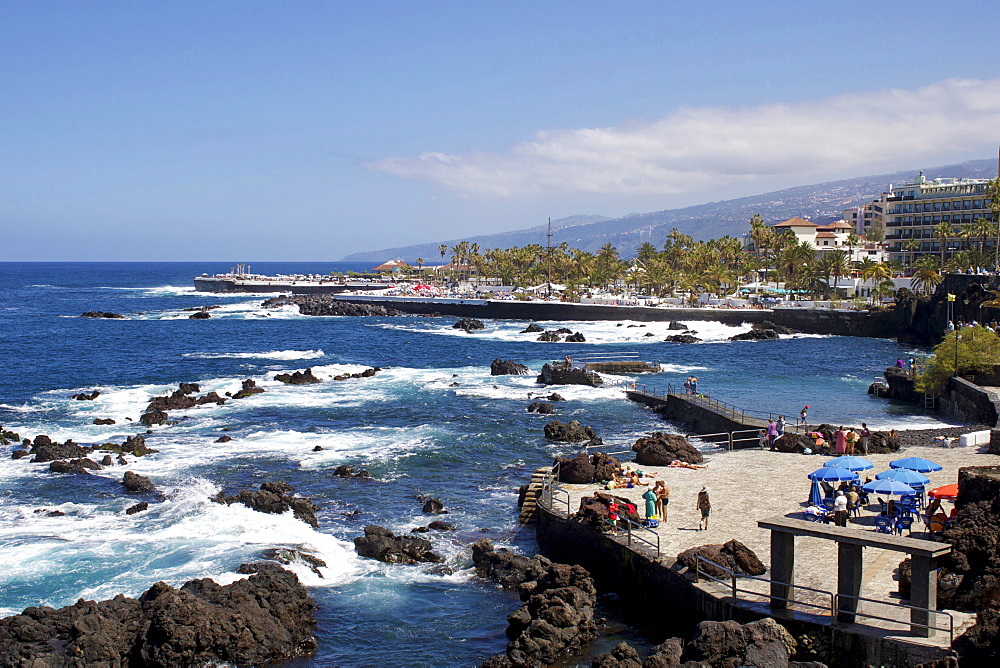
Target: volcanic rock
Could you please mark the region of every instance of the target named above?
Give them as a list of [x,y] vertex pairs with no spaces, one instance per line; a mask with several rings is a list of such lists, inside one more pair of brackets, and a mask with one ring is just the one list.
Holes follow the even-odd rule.
[[341,465],[336,468],[333,473],[334,476],[346,478],[371,478],[371,474],[366,470],[362,469],[356,472],[354,471],[353,467],[346,465]]
[[569,329],[564,327],[561,327],[554,331],[558,334],[563,334],[567,335],[572,334],[572,330]]
[[116,424],[116,420],[109,418],[95,418],[93,422],[94,425],[112,425]]
[[82,314],[81,317],[94,318],[117,319],[123,319],[125,316],[116,313],[99,311],[89,311]]
[[211,314],[209,312],[200,310],[193,313],[189,316],[188,315],[189,319],[207,319],[211,318]]
[[626,642],[621,642],[609,652],[598,655],[591,663],[592,668],[642,668],[642,664],[638,652]]
[[586,340],[583,334],[579,332],[576,332],[566,337],[565,342],[577,343],[581,343],[586,341]]
[[916,390],[915,379],[911,376],[907,370],[893,366],[886,368],[883,374],[888,386],[888,397],[890,398],[914,403],[920,401],[921,397],[920,393]]
[[150,411],[143,414],[139,417],[139,422],[149,427],[166,423],[169,415],[165,412],[157,410],[158,411]]
[[482,321],[472,318],[463,318],[451,326],[455,329],[461,329],[468,333],[479,330],[484,330],[485,326]]
[[598,445],[603,444],[601,440],[590,427],[582,425],[577,420],[573,420],[567,423],[563,423],[558,421],[552,421],[544,426],[544,434],[546,439],[559,442],[579,442],[586,441],[591,445]]
[[227,435],[223,435],[214,441],[216,443],[225,443],[229,442],[233,440],[231,436]]
[[315,650],[313,603],[295,575],[271,563],[241,565],[238,571],[251,576],[223,587],[208,579],[192,580],[177,590],[159,581],[137,600],[120,595],[113,599],[99,602],[82,600],[58,610],[47,607],[28,607],[22,614],[0,619],[0,665],[67,666],[168,666],[221,664],[263,665],[309,653]]
[[671,330],[677,330],[682,331],[688,329],[688,327],[682,323],[677,321],[671,321],[666,329]]
[[779,667],[788,666],[789,660],[796,648],[796,642],[789,632],[772,618],[766,618],[743,625],[733,621],[704,621],[698,624],[694,639],[687,645],[684,657],[687,661],[703,661],[713,666],[756,666]]
[[807,436],[796,434],[791,432],[787,432],[774,441],[774,446],[777,451],[788,453],[802,453],[808,447],[811,451],[815,447],[813,439]]
[[127,508],[125,512],[128,515],[132,515],[144,511],[148,509],[148,502],[144,501]]
[[536,340],[540,342],[559,342],[563,339],[557,332],[547,331],[541,334]]
[[759,340],[775,340],[780,338],[779,333],[772,329],[751,329],[750,331],[729,337],[729,340],[734,341]]
[[681,659],[684,645],[681,638],[675,637],[666,639],[663,643],[652,648],[651,653],[644,664],[644,668],[671,668],[681,663]]
[[265,389],[257,387],[255,381],[251,379],[247,379],[242,382],[242,389],[234,394],[231,398],[235,399],[239,399],[265,392]]
[[396,310],[377,305],[338,300],[330,295],[318,294],[320,295],[305,295],[283,296],[271,298],[263,302],[261,307],[271,309],[291,305],[297,306],[300,314],[312,316],[343,316],[358,317],[381,316],[398,316],[406,314]]
[[300,385],[313,384],[321,382],[319,378],[315,377],[312,372],[311,368],[307,368],[305,371],[296,371],[291,374],[286,373],[275,375],[274,380],[293,385]]
[[541,399],[545,399],[552,402],[565,401],[567,400],[557,393],[553,393],[547,396],[541,396],[537,398]]
[[137,493],[142,493],[155,491],[155,488],[151,481],[148,477],[137,474],[130,471],[125,471],[122,481],[122,485],[130,492]]
[[93,448],[79,445],[69,440],[62,444],[52,442],[47,435],[39,435],[35,440],[29,453],[34,455],[32,463],[41,463],[59,460],[80,459],[92,452]]
[[99,446],[99,450],[113,452],[120,454],[131,454],[138,457],[144,456],[148,454],[159,452],[160,451],[146,447],[144,435],[139,434],[127,438],[121,445],[111,443],[107,443]]
[[78,400],[93,400],[97,398],[101,394],[99,390],[95,390],[90,393],[81,393],[73,395],[73,399]]
[[102,459],[101,464],[103,466],[113,466],[114,464],[112,456],[110,454],[106,454]]
[[553,413],[554,408],[552,403],[536,401],[529,404],[526,411],[530,413],[549,414]]
[[313,572],[321,578],[325,577],[319,569],[327,567],[327,563],[322,559],[312,554],[297,549],[289,548],[269,548],[263,552],[262,556],[266,559],[272,560],[285,565],[289,565],[295,562],[305,563]]
[[413,536],[396,536],[393,532],[383,527],[370,525],[365,527],[365,536],[354,538],[355,549],[359,556],[377,559],[386,563],[395,564],[440,563],[445,559],[433,552],[431,543],[424,539]]
[[592,455],[591,462],[594,468],[594,482],[602,482],[612,480],[615,474],[621,470],[621,466],[619,460],[612,456],[599,452]]
[[525,329],[520,332],[523,333],[539,333],[544,331],[542,327],[535,323],[530,323]]
[[101,470],[103,466],[87,458],[79,458],[70,460],[61,460],[51,461],[49,469],[51,473],[88,473],[88,470]]
[[558,465],[559,469],[559,481],[572,484],[587,484],[595,482],[595,474],[596,470],[589,457],[586,453],[582,453],[572,458],[557,457],[553,465]]
[[782,325],[778,325],[769,321],[764,321],[752,324],[752,330],[770,330],[774,331],[780,335],[789,335],[798,333],[797,330]]
[[428,528],[438,531],[457,531],[457,526],[451,523],[439,520],[434,520],[428,524]]
[[508,375],[527,375],[529,371],[528,367],[522,364],[517,363],[511,360],[502,360],[498,358],[491,363],[491,376]]
[[505,549],[496,550],[489,538],[482,538],[471,545],[473,561],[475,565],[477,574],[498,583],[505,589],[514,589],[524,582],[536,580],[543,575],[546,569],[552,563],[543,557],[531,557],[515,554]]
[[433,498],[426,498],[420,499],[425,501],[425,502],[422,508],[422,512],[430,514],[448,514],[448,511],[444,509],[444,504],[439,499]]
[[680,435],[658,432],[654,432],[648,436],[639,438],[631,449],[636,452],[635,461],[641,465],[652,466],[668,466],[672,461],[677,460],[692,464],[700,464],[704,459],[701,453]]
[[229,504],[240,503],[256,511],[271,514],[281,514],[291,509],[295,518],[303,521],[315,528],[319,525],[314,513],[318,508],[309,499],[290,496],[294,489],[289,483],[280,482],[265,482],[260,487],[260,491],[242,490],[235,495],[227,496],[222,492],[211,498],[213,502]]
[[704,545],[688,549],[678,554],[677,561],[693,572],[697,566],[703,572],[714,577],[722,578],[728,575],[725,571],[703,561],[697,564],[696,556],[700,556],[722,566],[740,574],[757,576],[762,575],[766,572],[766,568],[753,551],[739,541],[734,539],[724,544]]
[[664,341],[668,342],[685,343],[697,343],[702,340],[698,338],[689,334],[679,334],[677,335],[672,335],[665,338]]

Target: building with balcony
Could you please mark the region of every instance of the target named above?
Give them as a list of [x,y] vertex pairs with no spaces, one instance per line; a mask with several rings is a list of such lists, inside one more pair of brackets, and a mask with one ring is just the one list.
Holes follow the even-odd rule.
[[[963,235],[962,226],[982,219],[995,222],[986,193],[990,179],[957,179],[941,178],[929,180],[921,173],[913,182],[891,185],[888,193],[883,193],[881,199],[871,205],[880,204],[883,209],[886,228],[885,244],[891,259],[898,258],[908,263],[923,255],[941,256],[943,242],[945,260],[961,249],[971,246],[981,246],[991,257],[995,251],[996,239],[995,233],[982,240],[978,237],[968,238]],[[941,223],[948,223],[955,234],[944,239],[935,235],[935,228]]]

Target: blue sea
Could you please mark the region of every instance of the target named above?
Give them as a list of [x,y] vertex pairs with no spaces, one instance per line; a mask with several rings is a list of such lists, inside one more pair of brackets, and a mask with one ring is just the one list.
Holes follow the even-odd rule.
[[[535,553],[534,531],[517,526],[516,492],[533,471],[574,447],[547,443],[541,429],[549,419],[579,420],[625,450],[643,433],[679,430],[624,397],[621,383],[636,380],[663,389],[696,374],[700,390],[739,406],[796,415],[803,404],[810,404],[810,420],[912,429],[940,424],[934,415],[866,395],[867,386],[898,358],[922,352],[887,340],[823,336],[788,336],[778,341],[730,342],[727,337],[750,328],[691,322],[704,344],[665,344],[666,323],[564,322],[546,324],[584,332],[586,344],[539,343],[522,331],[527,321],[488,321],[485,331],[471,335],[451,327],[456,317],[341,318],[300,316],[293,308],[263,310],[264,295],[215,295],[194,292],[192,277],[228,270],[228,263],[1,263],[0,271],[0,424],[25,438],[42,434],[86,444],[117,442],[144,430],[135,421],[152,397],[170,392],[181,382],[197,382],[204,391],[236,391],[244,379],[253,379],[267,392],[241,400],[170,413],[171,424],[154,427],[146,443],[160,452],[88,475],[51,475],[46,465],[11,459],[9,446],[0,450],[0,617],[37,605],[62,607],[78,600],[138,594],[160,579],[175,586],[198,576],[231,583],[237,567],[273,547],[294,547],[323,558],[322,578],[303,565],[291,565],[317,601],[319,653],[293,665],[473,665],[505,649],[506,616],[520,605],[515,596],[473,575],[468,545],[484,536],[511,550]],[[490,377],[490,362],[510,358],[537,372],[545,361],[598,352],[636,352],[665,369],[658,375],[615,378],[604,388],[553,387],[567,399],[552,417],[526,413],[530,395],[542,391],[532,376]],[[387,565],[356,556],[352,541],[370,523],[405,533],[434,519],[421,513],[420,494],[442,499],[457,532],[428,535],[454,574],[440,575],[423,566]],[[285,480],[319,506],[317,530],[297,520],[209,502],[210,495],[258,486],[268,480]],[[125,468],[150,477],[162,493],[145,512],[129,516],[123,511],[138,501],[119,485]],[[259,273],[315,273],[368,269],[364,263],[253,263]],[[326,382],[291,387],[273,380],[274,374],[308,368]],[[341,479],[331,474],[342,463],[371,471],[373,480]],[[383,370],[371,378],[333,382],[332,376],[378,366]],[[191,320],[184,308],[218,304],[209,320]],[[92,309],[122,313],[125,319],[89,319],[79,315]],[[101,390],[95,401],[74,401],[72,394]],[[621,635],[639,644],[662,641],[637,633]],[[113,418],[116,425],[95,426],[94,418]]]

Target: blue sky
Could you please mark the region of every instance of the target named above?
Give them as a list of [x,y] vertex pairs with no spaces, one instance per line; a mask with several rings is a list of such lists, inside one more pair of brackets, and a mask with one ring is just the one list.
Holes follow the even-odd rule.
[[1000,130],[1000,3],[843,2],[377,2],[0,2],[0,227],[8,260],[335,260],[351,252],[519,229],[579,213],[615,216],[736,197],[805,183],[996,156]]

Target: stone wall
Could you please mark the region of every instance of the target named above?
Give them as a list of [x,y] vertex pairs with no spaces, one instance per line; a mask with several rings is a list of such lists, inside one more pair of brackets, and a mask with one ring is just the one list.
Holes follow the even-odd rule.
[[939,398],[941,409],[950,414],[972,423],[995,427],[1000,417],[1000,410],[993,394],[963,378],[951,377],[945,391],[945,395]]

